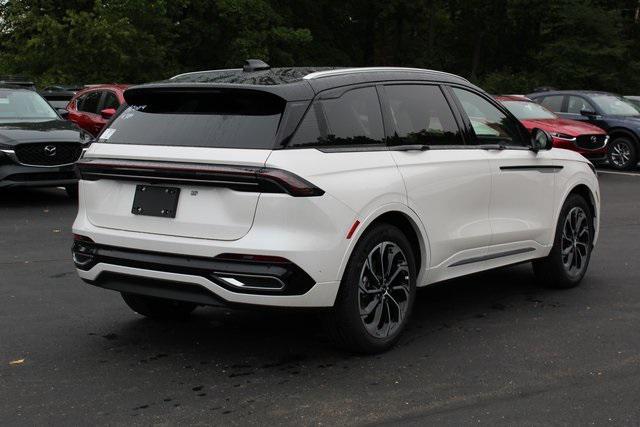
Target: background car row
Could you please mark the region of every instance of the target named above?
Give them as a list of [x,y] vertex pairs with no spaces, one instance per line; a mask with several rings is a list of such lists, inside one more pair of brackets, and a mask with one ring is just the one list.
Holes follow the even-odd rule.
[[[637,165],[640,140],[640,109],[627,99],[611,93],[594,91],[547,91],[528,94],[528,98],[542,105],[564,119],[568,119],[596,126],[607,132],[610,139],[607,146],[607,150],[609,165],[615,169],[626,170],[633,168]],[[585,147],[579,146],[582,150]]]
[[[63,186],[72,197],[76,195],[77,182],[73,173],[73,165],[93,138],[97,136],[124,102],[124,92],[129,85],[123,84],[77,85],[51,85],[38,92],[32,79],[20,76],[0,76],[0,188],[22,186]],[[640,151],[640,97],[634,96],[623,97],[609,93],[592,91],[557,91],[550,88],[540,88],[528,95],[512,95],[495,97],[528,129],[541,128],[552,134],[554,146],[579,152],[596,164],[607,162],[612,168],[623,170],[634,168],[637,164]]]

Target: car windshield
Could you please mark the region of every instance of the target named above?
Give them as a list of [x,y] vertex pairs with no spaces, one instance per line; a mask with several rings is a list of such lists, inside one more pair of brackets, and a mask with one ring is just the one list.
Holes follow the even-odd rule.
[[630,102],[640,113],[640,98],[633,97],[635,98],[627,98],[628,102]]
[[558,117],[553,113],[537,103],[525,101],[501,101],[502,103],[514,116],[520,120],[545,119],[554,119]]
[[640,116],[640,112],[630,103],[622,98],[617,96],[604,94],[591,95],[592,101],[596,104],[603,113],[607,115],[634,116]]
[[0,89],[0,122],[8,122],[30,120],[50,120],[57,119],[58,116],[51,106],[39,95],[35,92],[24,90]]

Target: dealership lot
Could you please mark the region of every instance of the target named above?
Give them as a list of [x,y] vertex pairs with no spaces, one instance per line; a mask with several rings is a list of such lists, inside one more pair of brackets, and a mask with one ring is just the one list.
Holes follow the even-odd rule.
[[71,225],[77,207],[60,189],[0,193],[0,357],[0,417],[5,425],[23,424],[146,423],[287,424],[440,423],[461,424],[483,422],[523,423],[533,419],[540,423],[632,423],[640,417],[640,286],[640,270],[637,259],[640,249],[640,173],[600,173],[603,204],[601,236],[587,276],[580,287],[563,292],[536,288],[528,264],[428,287],[419,293],[412,321],[396,349],[376,357],[357,357],[335,350],[323,335],[313,314],[200,309],[190,322],[171,324],[154,323],[131,312],[116,294],[84,285],[76,276],[70,257]]

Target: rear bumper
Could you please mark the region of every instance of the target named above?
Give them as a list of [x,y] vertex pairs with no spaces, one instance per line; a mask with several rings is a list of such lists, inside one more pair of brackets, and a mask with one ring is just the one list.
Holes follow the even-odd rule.
[[332,307],[339,288],[339,282],[314,283],[308,291],[301,295],[255,294],[235,292],[230,290],[218,283],[214,279],[196,275],[138,268],[112,264],[99,263],[87,270],[77,270],[80,277],[89,284],[108,289],[118,291],[178,300],[206,305],[219,305],[238,304],[280,307]]
[[35,167],[19,165],[20,164],[5,163],[7,164],[0,164],[0,188],[23,187],[52,187],[73,185],[78,182],[73,165],[56,167]]
[[[99,264],[130,267],[139,269],[201,277],[227,290],[235,293],[261,295],[302,295],[309,291],[315,284],[314,280],[296,264],[284,259],[261,261],[250,259],[225,256],[212,258],[170,254],[101,245],[84,241],[75,241],[72,250],[74,262],[79,270],[88,271]],[[107,287],[99,283],[112,281],[112,274],[104,277],[97,276],[93,281],[99,286]]]

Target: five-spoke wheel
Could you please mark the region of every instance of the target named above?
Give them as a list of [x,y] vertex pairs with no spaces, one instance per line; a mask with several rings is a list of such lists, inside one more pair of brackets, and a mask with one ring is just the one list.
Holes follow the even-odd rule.
[[633,141],[627,138],[621,137],[613,140],[609,145],[608,156],[609,163],[613,168],[621,170],[627,170],[636,166],[637,162],[637,158],[636,147]]

